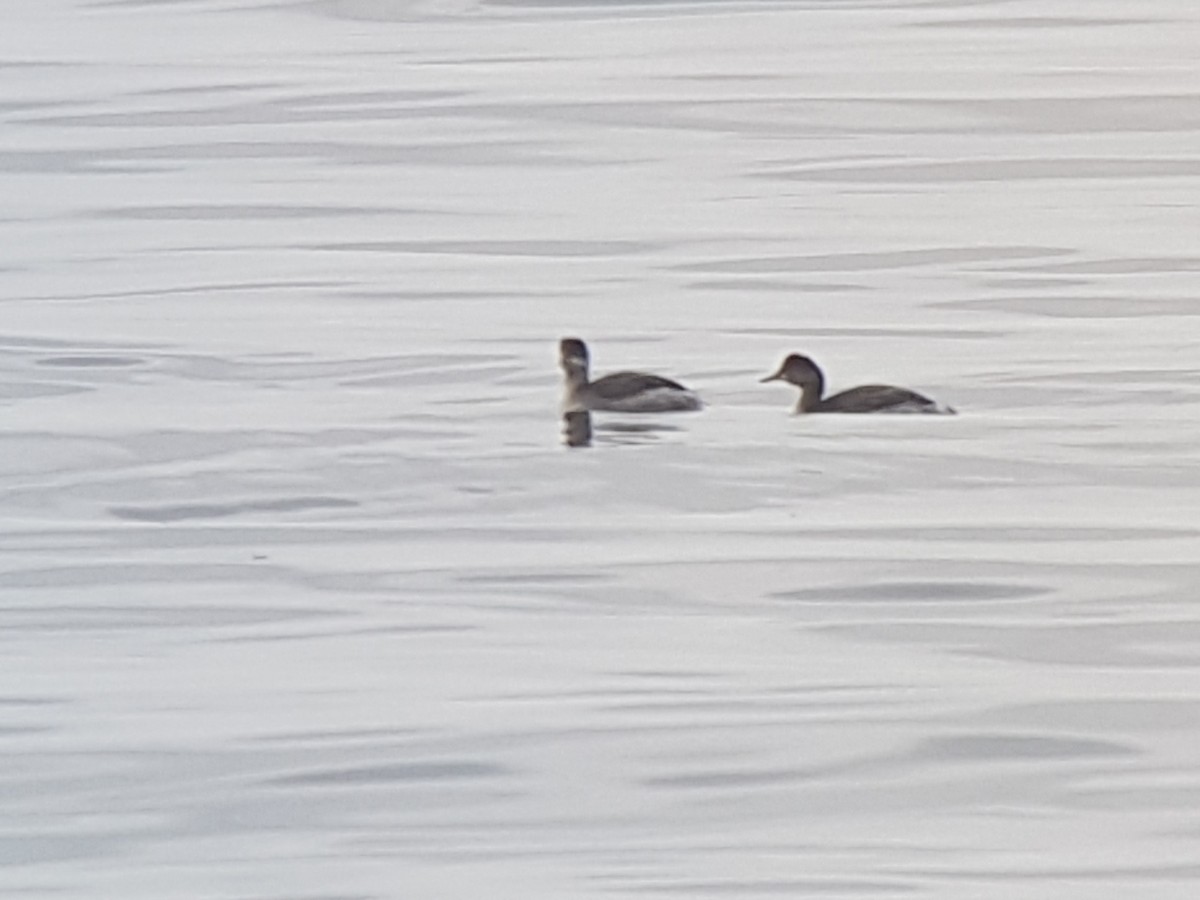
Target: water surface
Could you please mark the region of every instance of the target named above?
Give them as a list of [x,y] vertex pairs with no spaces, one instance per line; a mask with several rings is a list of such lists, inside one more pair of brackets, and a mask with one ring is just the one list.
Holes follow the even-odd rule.
[[[1200,199],[1198,14],[1192,2],[756,2],[23,0],[0,35],[1,406],[0,889],[12,896],[346,900],[350,898],[789,897],[1003,898],[1192,897],[1200,874],[1200,522],[1196,205]],[[595,417],[588,447],[563,446],[553,349],[565,333],[588,338],[598,370],[649,367],[685,380],[710,402],[705,413],[668,418]],[[835,388],[891,380],[955,405],[959,417],[791,417],[788,388],[755,383],[792,350],[820,360]]]

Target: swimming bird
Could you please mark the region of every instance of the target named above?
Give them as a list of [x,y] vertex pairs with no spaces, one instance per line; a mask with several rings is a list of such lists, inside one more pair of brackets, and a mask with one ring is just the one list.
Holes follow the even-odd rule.
[[853,388],[823,399],[824,375],[814,361],[804,355],[790,354],[775,373],[760,380],[764,383],[777,380],[783,380],[800,388],[801,394],[794,413],[911,413],[955,414],[954,410],[912,390],[888,385],[867,385]]
[[623,371],[607,375],[593,381],[589,381],[589,354],[586,344],[578,338],[565,338],[560,341],[560,364],[564,373],[564,409],[633,412],[694,411],[702,408],[702,402],[696,394],[677,382],[661,376],[645,373]]

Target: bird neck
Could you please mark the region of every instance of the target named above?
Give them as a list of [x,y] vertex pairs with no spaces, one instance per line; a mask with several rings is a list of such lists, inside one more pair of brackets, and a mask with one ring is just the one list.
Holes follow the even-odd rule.
[[587,385],[589,380],[588,364],[573,361],[563,366],[564,376],[564,381],[567,387],[571,389],[576,389]]
[[824,389],[823,377],[818,372],[814,379],[806,382],[801,388],[801,394],[795,410],[797,414],[813,411],[821,402]]

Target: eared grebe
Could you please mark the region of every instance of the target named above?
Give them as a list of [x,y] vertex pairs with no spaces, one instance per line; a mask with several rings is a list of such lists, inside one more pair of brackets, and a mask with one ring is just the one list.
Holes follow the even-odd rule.
[[794,413],[914,413],[955,414],[954,410],[908,389],[887,385],[867,385],[853,388],[823,399],[824,377],[819,367],[808,357],[793,353],[785,359],[776,373],[760,380],[764,382],[783,380],[800,388],[801,394]]
[[560,341],[560,362],[565,378],[564,410],[588,410],[630,412],[692,411],[701,409],[703,405],[699,397],[679,383],[665,377],[639,372],[619,372],[607,375],[594,381],[589,381],[589,354],[584,342],[576,338],[565,338]]

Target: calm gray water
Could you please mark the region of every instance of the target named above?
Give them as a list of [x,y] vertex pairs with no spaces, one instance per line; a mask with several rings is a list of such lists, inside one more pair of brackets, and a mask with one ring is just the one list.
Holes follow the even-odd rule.
[[[573,898],[1190,898],[1200,889],[1200,7],[1192,0],[835,0],[683,3],[570,0],[8,0],[0,43],[0,526],[0,893],[71,900],[569,900]],[[644,419],[597,415],[590,449],[561,445],[554,343],[565,333],[589,338],[598,370],[643,366],[683,378],[711,403],[702,414]],[[959,417],[790,417],[791,389],[756,382],[792,350],[818,358],[836,388],[881,379],[913,387],[961,409]]]

